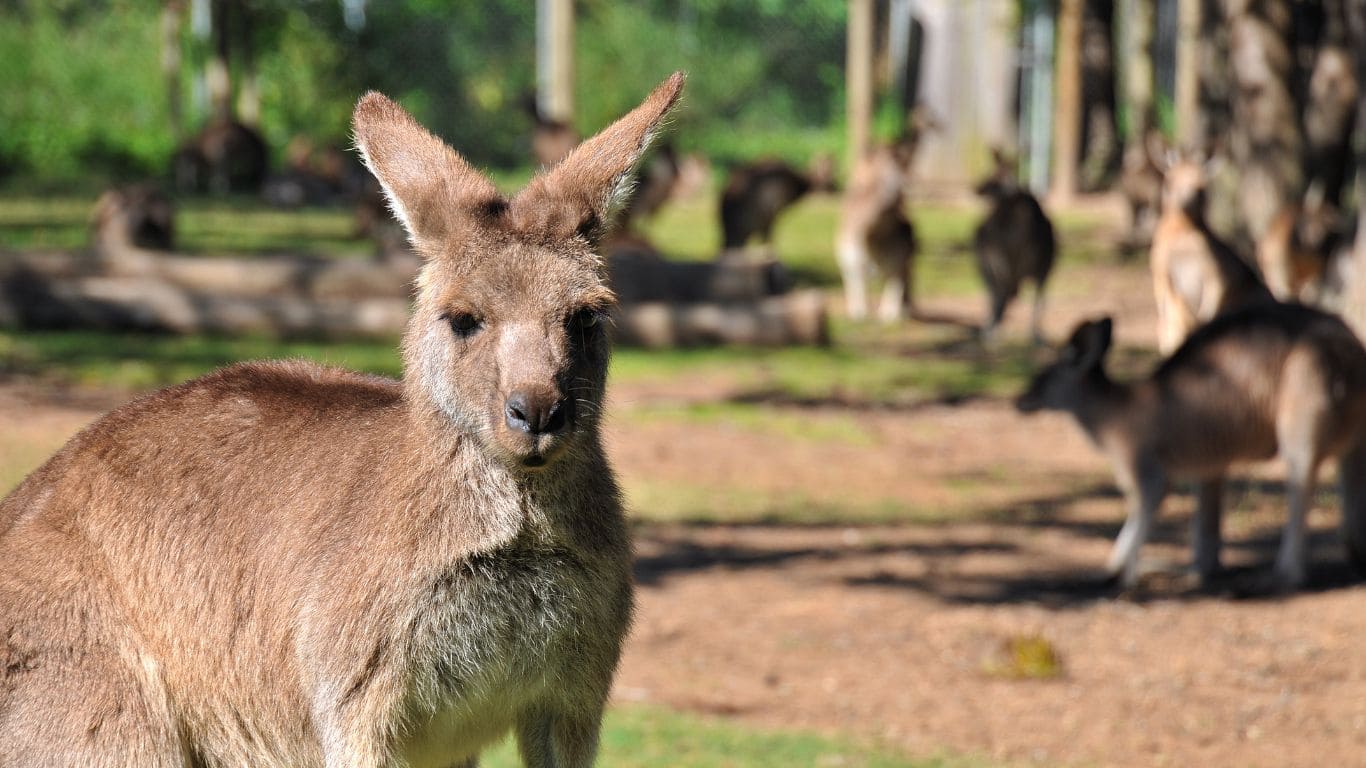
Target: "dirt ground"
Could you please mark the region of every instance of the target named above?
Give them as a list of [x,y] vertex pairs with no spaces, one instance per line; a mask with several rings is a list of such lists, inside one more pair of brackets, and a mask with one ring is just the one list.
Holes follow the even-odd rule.
[[[637,525],[639,614],[614,697],[723,716],[758,726],[844,732],[902,747],[914,754],[968,753],[1024,764],[1125,766],[1186,765],[1288,766],[1360,764],[1366,743],[1366,592],[1345,564],[1335,539],[1336,497],[1327,495],[1314,516],[1312,585],[1301,594],[1281,598],[1257,588],[1273,554],[1282,500],[1275,467],[1244,473],[1233,489],[1225,555],[1232,572],[1213,589],[1195,590],[1178,577],[1156,574],[1138,594],[1120,595],[1098,572],[1122,516],[1107,467],[1063,416],[1020,417],[1001,400],[871,411],[781,407],[807,419],[850,418],[872,439],[832,444],[730,426],[631,419],[631,412],[655,402],[728,397],[729,393],[687,380],[676,386],[619,389],[608,441],[624,479],[746,487],[764,493],[871,500],[916,509],[973,509],[966,519],[868,524],[736,525],[695,522]],[[1057,339],[1080,317],[1104,311],[1118,315],[1121,343],[1151,344],[1152,302],[1141,270],[1078,269],[1057,290],[1047,329]],[[53,437],[51,447],[113,402],[8,384],[0,386],[0,425]],[[1188,559],[1184,526],[1192,505],[1185,496],[1172,498],[1146,558],[1174,569]],[[1042,679],[1014,676],[1003,648],[1013,639],[1040,636],[1055,653],[1058,674]],[[953,301],[928,304],[944,313],[975,313],[976,303]],[[1019,307],[1011,329],[1022,334],[1025,314]]]

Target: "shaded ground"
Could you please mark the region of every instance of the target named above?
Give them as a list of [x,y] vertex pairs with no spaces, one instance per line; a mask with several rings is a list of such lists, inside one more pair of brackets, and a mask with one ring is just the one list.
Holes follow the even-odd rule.
[[[1352,765],[1366,746],[1366,657],[1356,647],[1366,632],[1366,593],[1349,572],[1333,536],[1336,503],[1327,493],[1311,521],[1315,531],[1311,590],[1281,599],[1256,588],[1274,551],[1282,501],[1276,469],[1258,468],[1234,485],[1228,526],[1230,575],[1211,591],[1192,591],[1179,577],[1157,574],[1139,594],[1122,596],[1100,580],[1099,569],[1121,518],[1107,468],[1069,422],[1057,416],[1018,417],[1000,396],[896,405],[768,399],[730,381],[681,377],[617,387],[608,441],[637,513],[639,619],[615,690],[618,699],[729,717],[747,725],[806,728],[853,734],[919,753],[979,753],[1012,762],[1072,765]],[[120,396],[66,394],[12,381],[0,386],[0,469],[30,467]],[[1073,268],[1056,286],[1046,330],[1059,339],[1078,318],[1105,312],[1118,315],[1120,344],[1152,345],[1151,295],[1141,266]],[[1184,564],[1187,497],[1173,497],[1148,560]],[[1056,654],[1060,674],[1036,680],[1004,654],[1006,642],[1038,635]],[[906,366],[985,353],[951,324],[928,353],[907,357]],[[763,408],[759,422],[736,423],[733,410],[700,419],[696,408],[737,403]],[[958,319],[977,316],[976,300],[925,301],[926,310]],[[1019,306],[1007,331],[1022,336],[1027,313]],[[1141,355],[1122,361],[1134,368],[1145,364]]]

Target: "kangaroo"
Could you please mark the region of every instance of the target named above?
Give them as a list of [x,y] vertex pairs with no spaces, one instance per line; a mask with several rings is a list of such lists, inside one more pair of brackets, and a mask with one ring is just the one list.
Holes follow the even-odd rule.
[[1325,200],[1322,186],[1314,182],[1306,193],[1302,204],[1286,206],[1271,222],[1257,246],[1257,262],[1268,288],[1279,301],[1320,302],[1330,259],[1343,243],[1338,210]]
[[1216,315],[1253,303],[1272,301],[1272,295],[1253,269],[1210,229],[1205,220],[1206,167],[1201,158],[1187,156],[1170,159],[1164,175],[1163,210],[1154,234],[1149,256],[1158,316],[1158,348],[1164,356],[1173,353],[1196,327],[1213,319]]
[[853,320],[868,317],[868,284],[874,271],[880,273],[885,282],[878,316],[886,323],[914,315],[912,260],[918,248],[913,226],[905,212],[905,191],[917,143],[913,137],[891,145],[879,145],[866,152],[855,166],[843,200],[835,247],[846,298],[846,311]]
[[1024,413],[1046,409],[1070,412],[1095,445],[1108,455],[1129,513],[1106,566],[1127,588],[1137,584],[1140,552],[1172,479],[1189,478],[1199,481],[1198,506],[1193,525],[1193,566],[1203,580],[1218,570],[1223,478],[1231,463],[1279,457],[1286,467],[1289,514],[1275,565],[1276,582],[1287,589],[1302,586],[1306,573],[1305,520],[1321,462],[1338,456],[1342,489],[1342,528],[1349,555],[1359,571],[1366,573],[1366,404],[1366,351],[1341,319],[1302,305],[1264,304],[1219,317],[1197,331],[1146,380],[1128,384],[1111,381],[1104,368],[1113,325],[1108,318],[1079,324],[1054,364],[1040,371],[1015,404]]
[[1123,152],[1119,186],[1129,208],[1129,229],[1125,236],[1125,247],[1137,250],[1149,249],[1160,210],[1163,177],[1160,159],[1165,156],[1167,148],[1160,132],[1155,128],[1150,128],[1145,134],[1142,142],[1134,142]]
[[598,435],[610,344],[602,320],[613,304],[594,245],[633,164],[680,93],[683,75],[674,74],[629,114],[584,144],[510,200],[392,101],[374,92],[361,99],[353,116],[357,145],[423,259],[414,314],[404,337],[402,382],[295,362],[242,364],[117,408],[83,432],[0,503],[0,766],[473,766],[480,750],[513,728],[525,765],[543,768],[592,764],[602,712],[632,609],[630,555],[619,492]]
[[771,247],[773,226],[782,212],[812,191],[833,191],[833,169],[829,155],[820,155],[813,160],[810,172],[804,173],[779,160],[762,160],[736,167],[729,175],[721,196],[719,210],[723,233],[723,248],[727,250],[742,248],[756,236],[764,246]]
[[640,163],[634,175],[632,190],[618,213],[618,229],[631,231],[636,223],[652,217],[662,208],[672,195],[678,180],[680,168],[678,155],[671,142],[661,143],[652,155]]
[[568,122],[546,115],[541,109],[534,94],[528,94],[523,100],[523,107],[533,123],[533,131],[531,143],[532,155],[541,168],[548,168],[566,157],[578,143],[578,135]]
[[1031,321],[1032,334],[1036,342],[1042,340],[1041,324],[1045,286],[1055,260],[1057,244],[1053,226],[1036,198],[1017,182],[1015,162],[998,149],[992,149],[994,170],[975,190],[989,201],[990,210],[974,234],[974,248],[980,274],[988,289],[989,303],[988,315],[982,331],[983,339],[990,341],[1001,322],[1008,306],[1025,280],[1033,281],[1034,297]]
[[211,193],[220,195],[230,192],[259,192],[266,177],[269,165],[268,149],[265,140],[256,129],[231,119],[214,119],[178,149],[172,160],[172,174],[177,191],[185,193]]

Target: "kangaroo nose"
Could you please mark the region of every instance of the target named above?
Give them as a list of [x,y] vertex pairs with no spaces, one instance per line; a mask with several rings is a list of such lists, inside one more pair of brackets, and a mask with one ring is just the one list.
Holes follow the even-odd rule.
[[535,435],[554,434],[563,430],[568,422],[567,404],[565,400],[533,395],[523,391],[515,391],[506,401],[505,414],[506,422],[510,428]]

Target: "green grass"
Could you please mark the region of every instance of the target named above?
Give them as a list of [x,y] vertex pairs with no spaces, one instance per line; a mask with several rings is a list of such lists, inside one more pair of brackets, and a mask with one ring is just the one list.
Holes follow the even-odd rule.
[[[180,202],[177,223],[177,250],[190,254],[306,252],[345,258],[366,256],[374,250],[370,242],[356,237],[354,220],[348,207],[287,212],[271,209],[248,197],[223,200],[193,199]],[[923,203],[911,208],[921,246],[915,272],[916,292],[922,295],[968,295],[981,291],[970,248],[973,230],[983,214],[981,206]],[[90,216],[96,199],[90,195],[33,197],[0,195],[0,249],[80,249],[88,246]],[[774,248],[802,286],[838,287],[839,277],[833,254],[833,239],[839,216],[838,196],[815,195],[802,200],[779,219]],[[646,227],[646,234],[667,256],[687,260],[711,260],[719,250],[720,232],[714,195],[669,204]],[[1114,258],[1101,220],[1092,215],[1067,212],[1056,217],[1068,261],[1079,263]],[[499,174],[499,186],[513,191],[526,181],[529,170]]]
[[0,332],[0,372],[18,373],[54,383],[133,390],[149,389],[177,383],[240,360],[302,358],[383,375],[398,376],[401,366],[395,342],[287,342],[261,338],[233,338],[198,336],[166,336],[131,334],[109,334],[86,331],[21,332]]
[[[902,405],[926,400],[1009,394],[1020,386],[1033,364],[1027,346],[1008,346],[989,356],[969,343],[958,349],[935,349],[941,343],[933,337],[888,339],[880,330],[850,328],[839,345],[828,348],[787,348],[752,350],[729,348],[663,350],[621,349],[615,355],[611,379],[616,385],[667,382],[683,377],[708,378],[732,390],[740,404],[803,403]],[[0,372],[18,373],[58,383],[143,390],[176,383],[239,360],[302,358],[388,376],[399,376],[401,366],[396,341],[326,342],[281,341],[265,338],[115,334],[84,331],[0,332]],[[735,417],[742,422],[755,420],[742,409],[725,411],[698,408],[659,412],[661,418],[695,417],[704,421]]]
[[[920,247],[915,268],[915,291],[921,295],[970,295],[982,290],[971,251],[973,233],[984,212],[983,206],[936,203],[912,204],[911,213]],[[774,250],[801,285],[835,287],[841,283],[834,257],[833,241],[839,218],[840,198],[832,195],[816,195],[803,199],[780,217],[774,232]],[[669,257],[687,260],[712,260],[719,251],[721,238],[718,220],[718,202],[712,197],[670,203],[645,228],[646,235]],[[1104,218],[1094,214],[1066,212],[1054,217],[1064,252],[1062,258],[1072,263],[1089,263],[1114,259],[1118,256],[1112,245],[1113,236]]]
[[[345,258],[365,256],[373,252],[372,244],[356,237],[354,219],[349,208],[311,209],[289,212],[270,209],[251,199],[207,200],[178,201],[176,250],[190,254],[305,252]],[[96,197],[75,195],[50,197],[0,196],[0,249],[73,250],[88,247],[91,217]]]
[[[606,717],[597,765],[603,768],[767,768],[772,765],[799,768],[944,768],[986,764],[954,758],[910,759],[889,749],[859,744],[849,740],[798,732],[758,731],[718,720],[645,707],[625,707],[611,710]],[[480,764],[489,768],[512,768],[520,765],[510,739],[482,757]]]

